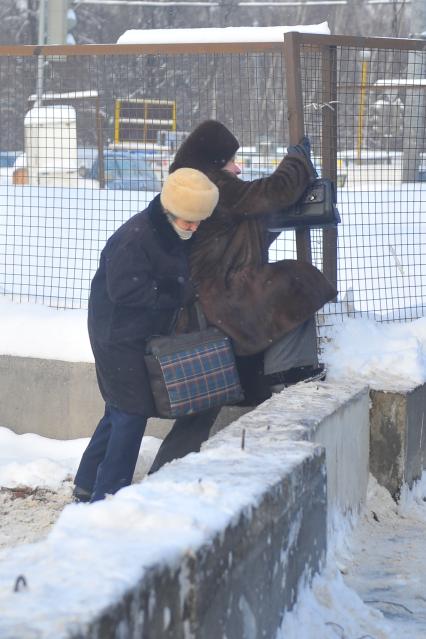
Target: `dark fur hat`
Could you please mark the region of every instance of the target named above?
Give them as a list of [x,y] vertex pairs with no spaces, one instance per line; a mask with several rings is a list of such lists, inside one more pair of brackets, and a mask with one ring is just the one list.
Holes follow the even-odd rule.
[[170,173],[180,168],[187,167],[197,169],[203,171],[207,171],[213,168],[222,168],[234,156],[240,145],[238,141],[232,133],[221,123],[215,120],[207,120],[198,125],[184,141],[178,150],[172,163],[169,170]]

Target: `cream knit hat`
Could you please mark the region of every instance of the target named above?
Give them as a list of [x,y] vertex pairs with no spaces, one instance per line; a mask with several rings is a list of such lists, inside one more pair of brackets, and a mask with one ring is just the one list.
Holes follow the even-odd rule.
[[197,222],[205,219],[209,217],[217,204],[219,197],[219,192],[216,186],[201,172],[197,170],[189,168],[181,168],[168,175],[164,183],[160,197],[161,202],[164,208],[175,216],[189,222]]

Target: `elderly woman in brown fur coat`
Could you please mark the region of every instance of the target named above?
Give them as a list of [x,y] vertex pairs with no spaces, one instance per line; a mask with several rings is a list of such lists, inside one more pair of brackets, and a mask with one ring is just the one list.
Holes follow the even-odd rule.
[[270,388],[291,384],[322,373],[318,362],[314,314],[327,302],[336,296],[337,292],[321,272],[309,263],[295,260],[283,260],[268,264],[268,249],[275,236],[268,232],[266,223],[269,213],[288,207],[297,202],[315,175],[309,156],[299,144],[292,148],[270,176],[246,182],[238,177],[240,170],[234,159],[240,144],[232,133],[219,121],[209,120],[200,124],[186,139],[178,150],[170,169],[170,173],[185,166],[203,171],[219,189],[219,202],[212,216],[200,226],[191,249],[191,277],[196,286],[203,310],[210,323],[219,327],[232,338],[248,403],[257,403],[270,395]]

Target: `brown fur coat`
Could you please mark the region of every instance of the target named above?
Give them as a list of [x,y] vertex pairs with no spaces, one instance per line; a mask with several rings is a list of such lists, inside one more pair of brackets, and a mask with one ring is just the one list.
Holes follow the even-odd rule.
[[[233,339],[236,355],[248,355],[260,352],[310,317],[337,294],[335,288],[318,269],[307,263],[295,260],[284,260],[268,264],[268,247],[275,236],[267,232],[266,219],[268,214],[290,206],[301,197],[312,177],[311,170],[303,155],[287,155],[270,176],[252,181],[244,181],[221,168],[235,153],[237,141],[222,124],[209,121],[199,126],[184,142],[177,154],[170,171],[186,166],[203,170],[219,189],[219,203],[212,216],[203,222],[196,233],[191,255],[191,277],[197,286],[200,301],[204,312],[210,323],[219,327]],[[204,157],[200,137],[207,150]]]

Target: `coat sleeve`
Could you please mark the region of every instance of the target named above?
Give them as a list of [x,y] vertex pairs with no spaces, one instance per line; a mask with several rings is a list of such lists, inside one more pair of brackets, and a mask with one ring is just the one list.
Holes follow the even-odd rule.
[[229,214],[239,216],[256,216],[262,214],[268,214],[288,207],[298,201],[314,177],[310,166],[303,156],[288,155],[281,162],[274,172],[269,176],[251,181],[245,181],[227,172],[222,170],[220,178],[216,182],[220,192],[220,202]]
[[176,280],[175,293],[169,285],[166,292],[162,292],[160,283],[155,279],[150,258],[140,243],[121,241],[107,253],[105,262],[106,266],[106,280],[108,294],[112,302],[132,307],[148,308],[152,310],[172,309],[177,308],[181,305],[178,284]]

